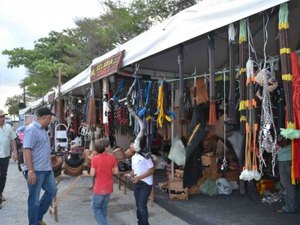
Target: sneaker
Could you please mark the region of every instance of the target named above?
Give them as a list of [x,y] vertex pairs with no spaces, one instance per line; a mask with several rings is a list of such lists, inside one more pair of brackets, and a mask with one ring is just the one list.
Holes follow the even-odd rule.
[[45,225],[47,224],[43,221],[39,221],[38,224],[41,225]]

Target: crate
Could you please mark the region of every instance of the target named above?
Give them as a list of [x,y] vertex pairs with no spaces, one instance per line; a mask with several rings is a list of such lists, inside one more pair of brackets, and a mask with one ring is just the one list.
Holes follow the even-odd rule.
[[184,190],[183,185],[183,180],[181,179],[172,179],[174,180],[170,180],[168,186],[170,191],[171,190],[178,191],[182,191]]
[[188,188],[183,188],[183,180],[178,178],[176,179],[170,180],[168,184],[169,194],[169,198],[175,200],[187,200],[188,198]]
[[173,194],[169,193],[169,198],[173,200],[188,200],[188,193],[186,192],[184,192],[180,194]]

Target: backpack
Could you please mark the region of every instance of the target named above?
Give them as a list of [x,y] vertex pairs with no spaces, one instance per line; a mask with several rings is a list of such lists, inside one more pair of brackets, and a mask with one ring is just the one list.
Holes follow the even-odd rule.
[[15,139],[16,145],[18,152],[21,148],[22,150],[22,144],[20,139],[18,135],[17,136]]

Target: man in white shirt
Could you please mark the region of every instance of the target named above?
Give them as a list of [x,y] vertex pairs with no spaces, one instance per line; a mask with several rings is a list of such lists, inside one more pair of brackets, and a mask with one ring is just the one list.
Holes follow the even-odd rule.
[[7,170],[8,168],[11,151],[12,150],[14,162],[15,161],[17,160],[17,151],[15,139],[16,138],[16,134],[13,129],[11,125],[7,124],[5,124],[5,115],[4,111],[0,109],[0,210],[2,207],[2,201],[6,201],[2,194],[5,187],[7,175]]

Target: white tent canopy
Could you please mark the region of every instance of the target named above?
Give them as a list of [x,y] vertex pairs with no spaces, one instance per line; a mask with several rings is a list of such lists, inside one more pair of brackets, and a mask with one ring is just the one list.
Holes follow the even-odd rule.
[[[133,64],[137,62],[140,69],[178,74],[178,45],[183,44],[184,53],[184,74],[192,74],[195,70],[199,73],[204,73],[208,71],[207,43],[207,34],[212,31],[215,31],[215,68],[220,69],[228,66],[228,56],[227,25],[233,22],[237,31],[239,20],[250,17],[249,21],[251,32],[253,36],[255,47],[259,58],[263,59],[263,19],[267,20],[267,17],[263,18],[264,13],[258,13],[267,10],[270,21],[267,28],[269,38],[266,51],[267,55],[275,56],[279,54],[277,37],[278,33],[277,25],[278,21],[278,7],[271,8],[289,0],[205,0],[177,14],[127,42],[117,47],[111,51],[93,60],[92,64],[85,70],[62,86],[61,90],[63,95],[70,92],[80,94],[79,88],[88,85],[90,81],[90,67],[108,58],[121,51],[125,50],[125,55],[121,67],[126,70],[132,70]],[[295,38],[290,40],[291,50],[299,49],[300,42],[299,41],[300,27],[298,23],[300,12],[300,1],[292,0],[289,3],[289,8],[290,36]],[[237,50],[235,57],[237,62],[238,54]],[[238,33],[235,38],[238,40]]]
[[[89,67],[72,79],[67,82],[61,86],[61,94],[64,95],[72,91],[76,88],[78,88],[90,83],[90,76],[91,66],[89,66]],[[77,93],[81,93],[81,94],[83,93],[79,92]]]
[[[93,60],[92,65],[96,64],[118,52],[125,49],[125,54],[122,67],[129,66],[138,61],[141,69],[178,73],[178,45],[183,43],[184,47],[184,73],[193,73],[195,69],[200,72],[206,72],[208,67],[207,54],[207,44],[208,42],[206,34],[217,29],[215,45],[216,53],[216,68],[223,66],[228,61],[227,54],[227,25],[256,14],[263,11],[271,8],[287,1],[287,0],[222,0],[205,0],[181,12],[152,28],[104,55]],[[273,51],[279,48],[273,46],[278,41],[274,39],[277,37],[278,6],[276,11],[269,11],[270,19],[270,33],[273,40],[270,39],[267,51],[270,50],[270,55],[278,55],[278,51]],[[259,42],[258,49],[262,49],[263,43],[262,26],[263,16],[249,20],[250,26],[256,34],[255,41]],[[294,30],[290,31],[294,34],[299,34],[300,28],[296,21],[299,14],[294,13],[291,19],[293,22],[291,26]],[[298,1],[294,0],[292,4],[298,7],[290,6],[290,10],[299,10],[299,5]],[[293,43],[294,47],[298,44]],[[235,27],[238,28],[238,22]]]

